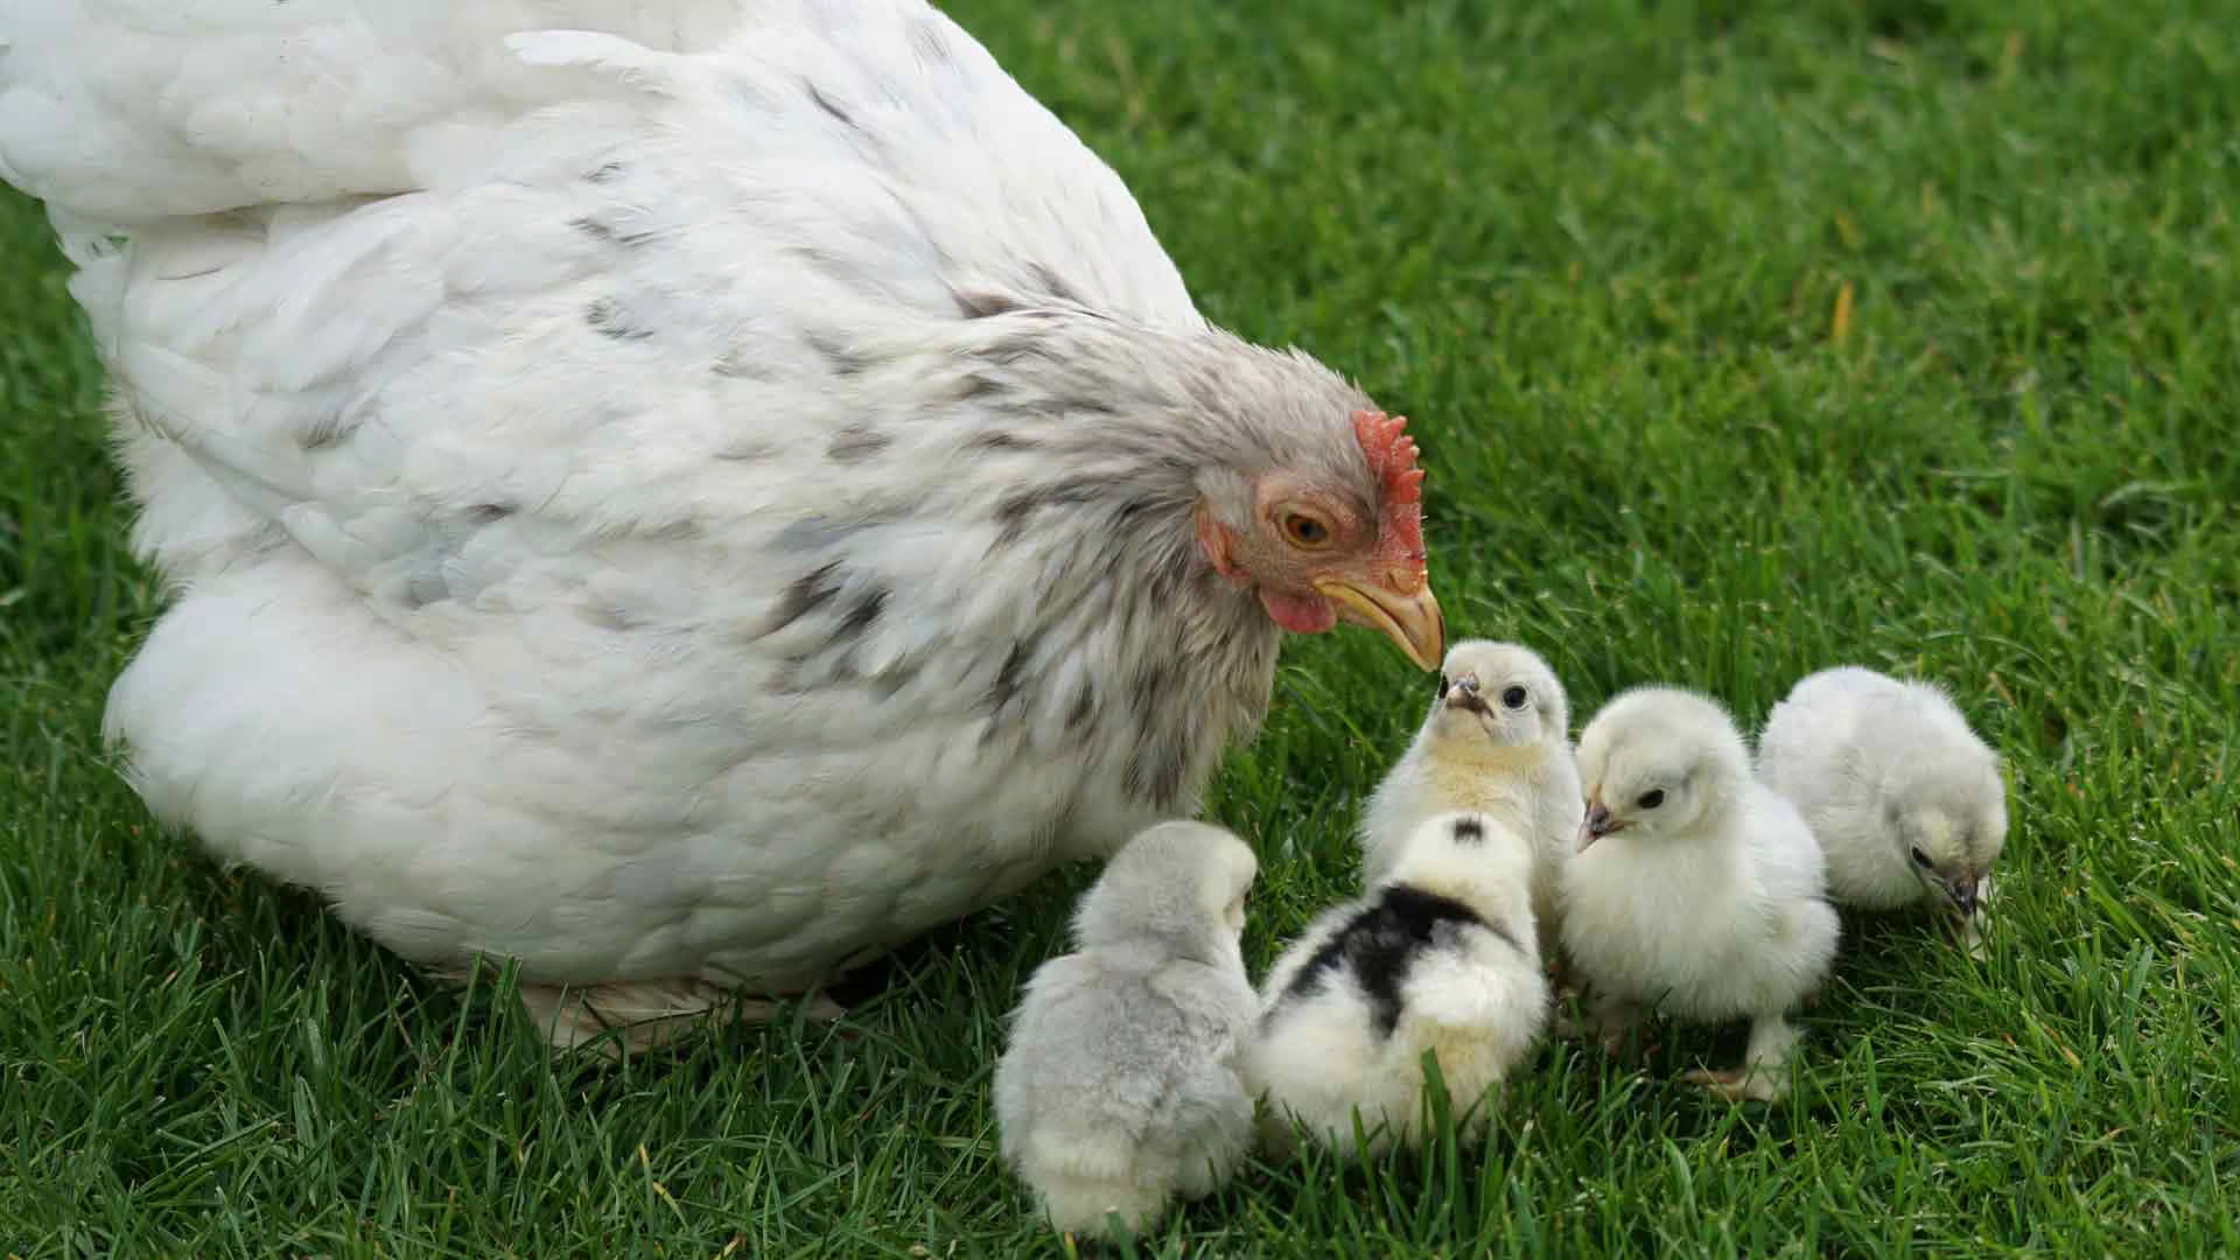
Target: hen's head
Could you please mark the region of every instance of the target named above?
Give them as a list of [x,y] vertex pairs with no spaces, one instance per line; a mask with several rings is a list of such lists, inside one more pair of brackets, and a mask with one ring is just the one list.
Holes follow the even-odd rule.
[[1416,466],[1417,446],[1405,433],[1406,419],[1364,409],[1351,415],[1350,435],[1332,442],[1298,441],[1281,460],[1209,484],[1196,513],[1197,541],[1207,561],[1227,580],[1251,587],[1268,616],[1286,631],[1317,634],[1344,620],[1386,633],[1422,670],[1437,668],[1446,638],[1443,617],[1428,580],[1421,514],[1422,470]]
[[[1435,669],[1444,651],[1445,627],[1426,572],[1421,471],[1405,420],[1379,412],[1361,390],[1301,351],[1258,347],[1210,324],[1178,329],[1093,313],[1065,302],[1028,310],[1020,306],[961,322],[959,349],[936,360],[948,382],[911,382],[920,395],[929,383],[956,398],[960,442],[991,489],[1004,540],[1022,537],[1025,515],[1036,512],[1037,541],[1093,553],[1123,568],[1135,562],[1166,578],[1190,575],[1192,591],[1213,594],[1220,642],[1245,617],[1298,633],[1322,633],[1343,619],[1383,632],[1421,669]],[[1155,612],[1206,613],[1184,605]]]

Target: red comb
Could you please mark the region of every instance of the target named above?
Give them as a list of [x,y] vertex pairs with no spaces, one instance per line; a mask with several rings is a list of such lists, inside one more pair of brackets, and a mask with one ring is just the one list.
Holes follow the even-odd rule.
[[1382,411],[1362,411],[1354,414],[1353,421],[1358,441],[1388,504],[1406,504],[1420,501],[1424,471],[1416,466],[1418,447],[1404,432],[1407,421],[1405,417],[1387,417]]

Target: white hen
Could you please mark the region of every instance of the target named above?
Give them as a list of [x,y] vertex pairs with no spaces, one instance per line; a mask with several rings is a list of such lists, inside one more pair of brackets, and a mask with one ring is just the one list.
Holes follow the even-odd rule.
[[1950,698],[1931,684],[1898,680],[1860,667],[1839,667],[1808,675],[1770,712],[1757,753],[1760,779],[1798,806],[1825,855],[1830,896],[1839,903],[1880,911],[1925,902],[1948,907],[1960,920],[1963,940],[1978,946],[1979,914],[1989,897],[1991,872],[2004,847],[2009,821],[1998,757],[1972,730]]
[[1744,739],[1723,707],[1705,697],[1670,688],[1637,688],[1610,700],[1581,733],[1577,760],[1589,807],[1563,882],[1565,951],[1593,993],[1605,1037],[1615,1040],[1645,1007],[1694,1022],[1752,1021],[1749,1044],[1740,1070],[1696,1072],[1691,1078],[1730,1098],[1777,1099],[1788,1089],[1787,1063],[1798,1038],[1785,1016],[1823,983],[1836,953],[1840,922],[1824,895],[1822,858],[1804,821],[1788,802],[1752,779]]
[[120,442],[142,512],[135,538],[179,595],[111,696],[108,721],[151,808],[228,858],[327,894],[343,919],[412,960],[455,971],[484,954],[519,957],[529,1000],[565,1044],[619,1020],[691,1015],[734,991],[789,994],[1195,804],[1225,744],[1252,733],[1269,697],[1279,631],[1373,624],[1429,669],[1444,634],[1423,568],[1415,448],[1359,391],[1304,356],[1256,349],[1205,325],[1124,186],[956,26],[918,0],[557,0],[530,2],[25,0],[0,14],[0,175],[47,200],[116,386]]

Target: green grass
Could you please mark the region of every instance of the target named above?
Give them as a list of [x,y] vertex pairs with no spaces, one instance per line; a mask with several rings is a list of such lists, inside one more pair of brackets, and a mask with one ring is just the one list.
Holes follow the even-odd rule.
[[[1990,957],[1972,964],[1916,920],[1853,922],[1828,999],[1810,1015],[1808,1095],[1780,1113],[1713,1105],[1675,1078],[1739,1037],[1680,1031],[1638,1066],[1552,1043],[1515,1090],[1486,1149],[1354,1168],[1259,1166],[1145,1243],[1156,1254],[1944,1254],[1964,1249],[2118,1256],[2240,1252],[2240,786],[2240,457],[2240,29],[2223,0],[1873,0],[1367,4],[1356,0],[1076,4],[967,0],[952,11],[1126,176],[1210,315],[1257,339],[1299,342],[1417,419],[1430,464],[1435,575],[1457,628],[1542,646],[1586,712],[1622,685],[1669,678],[1718,692],[1754,723],[1802,672],[1845,659],[1941,679],[2011,762],[2015,821]],[[1077,872],[913,949],[888,993],[835,1026],[735,1027],[615,1069],[551,1060],[505,1001],[432,983],[325,919],[313,899],[216,866],[151,824],[98,748],[103,691],[159,607],[157,586],[132,561],[97,409],[100,378],[35,207],[10,197],[0,217],[0,1255],[1005,1255],[1039,1244],[1022,1195],[999,1169],[986,1091],[1004,1014],[1033,965],[1057,950]],[[1246,947],[1254,966],[1353,878],[1347,828],[1424,698],[1390,650],[1358,632],[1287,647],[1269,731],[1219,781],[1215,813],[1259,844],[1266,873]]]

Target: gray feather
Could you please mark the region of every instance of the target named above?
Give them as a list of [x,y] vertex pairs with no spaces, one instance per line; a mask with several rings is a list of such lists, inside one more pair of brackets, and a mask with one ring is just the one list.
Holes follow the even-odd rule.
[[1230,918],[1252,880],[1256,862],[1241,841],[1216,827],[1170,822],[1141,833],[1117,854],[1076,912],[1079,951],[1048,962],[1031,978],[995,1076],[995,1101],[1005,1157],[1037,1193],[1045,1212],[1059,1229],[1102,1234],[1106,1210],[1117,1211],[1136,1229],[1156,1219],[1173,1197],[1206,1194],[1240,1161],[1250,1145],[1252,1110],[1236,1062],[1253,1018],[1253,998],[1236,944],[1241,918]]

